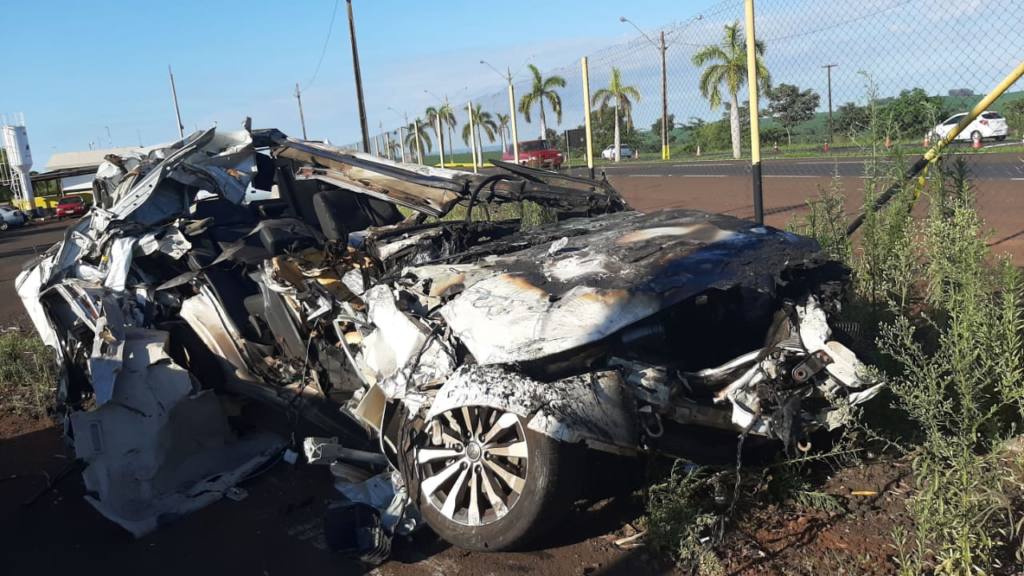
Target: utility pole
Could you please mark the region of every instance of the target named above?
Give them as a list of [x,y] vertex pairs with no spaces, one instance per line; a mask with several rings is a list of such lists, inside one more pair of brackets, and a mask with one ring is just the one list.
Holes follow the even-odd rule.
[[346,0],[349,23],[354,74],[362,137],[363,153],[369,153],[369,136],[362,85],[356,37],[352,4],[352,0]]
[[828,104],[828,123],[829,133],[828,142],[830,146],[833,144],[833,117],[832,100],[831,77],[831,69],[838,66],[838,64],[828,64],[821,67],[826,68],[828,81],[827,80]]
[[301,129],[302,127],[303,140],[308,140],[306,128],[302,103],[300,87],[298,83],[296,83],[295,88],[295,95],[297,99],[298,107],[300,117]]
[[184,127],[181,118],[177,96],[175,82],[172,70],[170,65],[168,65],[168,70],[172,94],[172,98],[176,116],[176,121],[180,139],[184,139]]
[[670,151],[668,143],[668,130],[667,126],[668,118],[667,91],[667,67],[666,56],[667,48],[664,30],[660,34],[660,42],[656,42],[640,29],[634,22],[623,16],[618,19],[624,23],[629,23],[650,43],[659,51],[661,58],[662,102],[661,138],[662,150],[662,159],[666,160],[670,159]]

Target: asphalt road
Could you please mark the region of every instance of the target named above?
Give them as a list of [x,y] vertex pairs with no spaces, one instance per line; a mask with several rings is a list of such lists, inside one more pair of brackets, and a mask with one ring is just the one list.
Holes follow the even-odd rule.
[[14,282],[24,264],[62,238],[65,230],[73,221],[65,220],[30,225],[0,232],[0,329],[16,324],[25,324],[27,320],[23,313],[23,309],[15,291]]

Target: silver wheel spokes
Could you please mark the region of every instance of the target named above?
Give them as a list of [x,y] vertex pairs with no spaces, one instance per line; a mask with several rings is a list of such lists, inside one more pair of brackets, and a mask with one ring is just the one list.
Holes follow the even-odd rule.
[[525,487],[528,462],[528,446],[523,428],[515,415],[487,407],[469,406],[445,412],[430,422],[426,431],[427,444],[418,450],[416,458],[420,473],[420,488],[430,504],[448,519],[458,523],[473,526],[488,524],[502,518],[517,502]]

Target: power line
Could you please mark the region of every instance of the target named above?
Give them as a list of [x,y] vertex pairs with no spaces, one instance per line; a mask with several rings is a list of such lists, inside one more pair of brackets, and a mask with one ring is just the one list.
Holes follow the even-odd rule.
[[304,88],[308,90],[316,80],[327,50],[332,33],[339,0],[335,0],[326,37],[323,44],[321,53],[320,55],[313,75]]

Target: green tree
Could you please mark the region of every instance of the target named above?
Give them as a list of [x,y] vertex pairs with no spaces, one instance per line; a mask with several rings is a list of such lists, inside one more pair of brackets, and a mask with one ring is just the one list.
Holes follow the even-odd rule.
[[510,114],[495,113],[501,145],[501,149],[503,154],[508,152],[508,148],[507,144],[510,138],[508,134],[510,127]]
[[870,123],[870,110],[865,106],[859,106],[851,101],[838,107],[836,111],[834,125],[835,131],[852,136],[860,133],[867,129]]
[[532,75],[532,85],[530,91],[521,97],[518,108],[527,122],[531,122],[531,111],[535,104],[539,108],[540,130],[540,138],[545,138],[547,130],[545,107],[545,100],[550,105],[552,110],[556,115],[556,121],[560,124],[562,116],[562,103],[560,97],[555,88],[564,88],[566,83],[563,77],[555,75],[544,79],[536,65],[530,64],[529,68]]
[[[652,134],[657,135],[659,139],[658,146],[660,150],[660,139],[662,119],[660,115],[655,122],[651,126],[650,130]],[[669,132],[670,142],[676,138],[670,133],[676,128],[675,115],[670,113],[667,117],[668,120],[667,125],[667,131]]]
[[1016,132],[1018,136],[1024,133],[1024,99],[1018,99],[1007,104],[1005,108],[1005,113],[1011,129]]
[[425,152],[428,153],[432,151],[432,144],[428,130],[427,123],[418,118],[405,127],[405,141],[406,145],[410,150],[414,150],[417,157],[417,161],[422,164],[424,159],[420,156]]
[[[729,97],[731,138],[734,158],[740,158],[740,125],[738,95],[746,83],[746,53],[742,30],[738,22],[724,26],[724,40],[722,44],[709,45],[701,49],[693,56],[692,61],[695,66],[702,67],[707,66],[703,71],[700,78],[700,89],[702,94],[709,102],[712,109],[718,108],[722,102],[722,86],[724,85]],[[756,76],[759,86],[763,93],[770,92],[770,75],[763,61],[765,49],[763,41],[755,41]]]
[[786,132],[787,144],[791,145],[791,129],[797,125],[813,118],[820,101],[820,97],[817,93],[810,89],[802,91],[795,85],[782,83],[768,91],[769,102],[768,113],[782,125]]
[[901,91],[898,97],[883,105],[881,117],[886,121],[897,136],[915,136],[919,138],[931,130],[936,124],[947,116],[942,97],[929,96],[925,90],[920,87]]
[[632,128],[633,124],[632,117],[632,108],[633,102],[639,102],[641,98],[639,91],[633,86],[625,85],[622,81],[620,70],[616,67],[612,67],[608,87],[599,90],[592,96],[593,104],[598,107],[598,112],[603,115],[608,113],[609,108],[613,109],[614,117],[614,161],[618,162],[620,158],[620,117],[624,120],[627,127]]
[[450,103],[446,102],[438,110],[441,120],[442,126],[447,126],[448,135],[449,157],[453,157],[454,134],[454,130],[457,125],[457,120],[455,114],[454,109]]
[[494,142],[496,133],[498,128],[497,125],[489,112],[483,111],[480,104],[472,104],[469,109],[472,118],[473,134],[470,133],[470,121],[463,125],[462,138],[465,144],[470,144],[470,138],[474,138],[476,142],[476,147],[480,154],[478,161],[482,162],[482,144],[481,131],[488,137],[489,142]]

